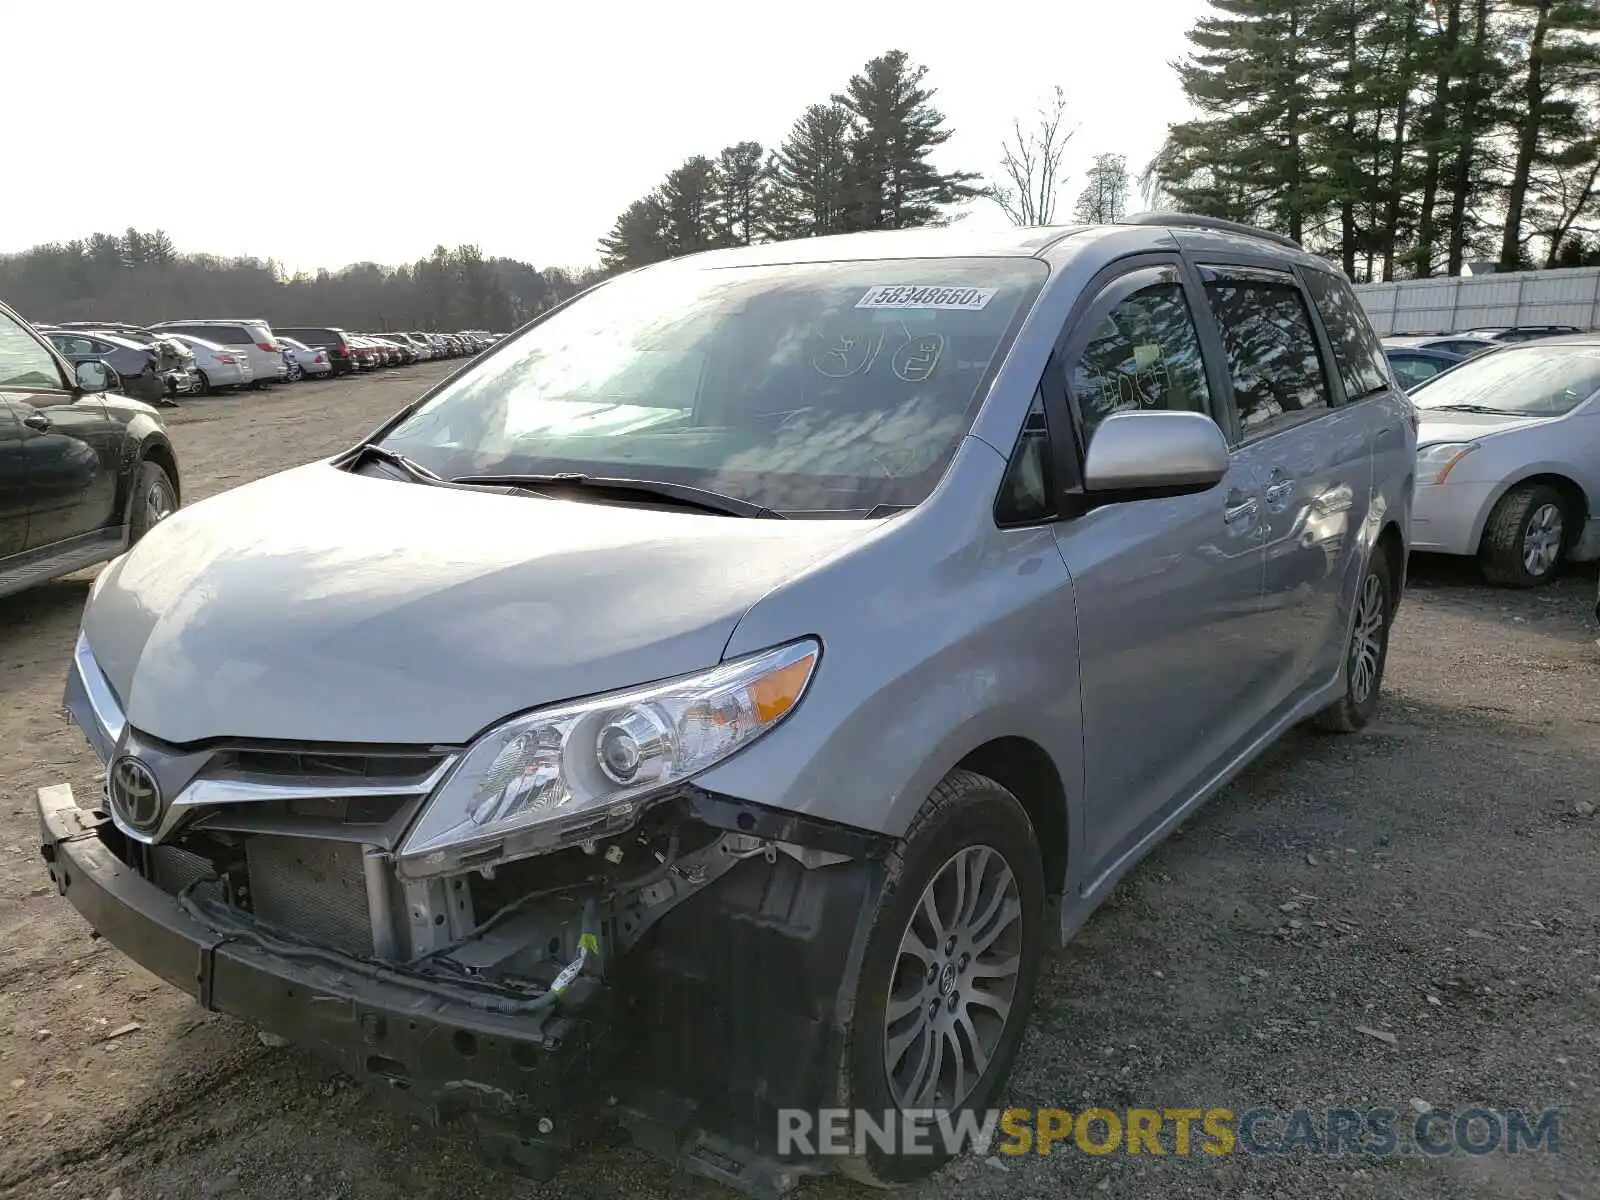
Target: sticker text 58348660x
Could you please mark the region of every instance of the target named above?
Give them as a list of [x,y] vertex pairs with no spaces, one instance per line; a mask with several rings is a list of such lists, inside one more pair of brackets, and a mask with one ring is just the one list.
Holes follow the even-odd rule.
[[975,311],[983,310],[996,293],[997,289],[956,286],[899,285],[878,285],[869,289],[854,307],[861,309],[905,309]]

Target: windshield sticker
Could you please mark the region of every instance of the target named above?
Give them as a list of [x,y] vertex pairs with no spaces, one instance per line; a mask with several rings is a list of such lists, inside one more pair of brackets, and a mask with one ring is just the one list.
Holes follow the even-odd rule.
[[1133,345],[1133,356],[1136,365],[1141,368],[1149,367],[1161,361],[1162,355],[1162,350],[1159,344],[1150,343]]
[[998,289],[951,286],[878,285],[869,289],[854,307],[860,309],[907,309],[969,311],[982,311],[996,294]]
[[931,377],[938,365],[946,346],[946,340],[941,334],[909,338],[893,355],[893,372],[903,382],[920,383]]

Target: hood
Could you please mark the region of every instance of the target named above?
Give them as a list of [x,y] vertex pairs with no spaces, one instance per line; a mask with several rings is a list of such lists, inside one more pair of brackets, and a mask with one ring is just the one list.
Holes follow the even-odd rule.
[[179,745],[217,737],[395,744],[460,743],[509,715],[541,705],[696,671],[717,664],[739,618],[760,597],[867,534],[877,522],[745,520],[693,513],[453,490],[355,475],[320,462],[246,485],[173,514],[101,574],[84,615],[84,633],[132,728]]
[[1559,418],[1532,416],[1433,411],[1418,406],[1417,411],[1419,416],[1418,445],[1473,441],[1489,434],[1504,433],[1545,423]]

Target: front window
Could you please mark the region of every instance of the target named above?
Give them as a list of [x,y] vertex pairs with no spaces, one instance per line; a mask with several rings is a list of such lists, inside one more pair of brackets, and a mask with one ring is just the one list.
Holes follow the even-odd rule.
[[383,443],[443,476],[571,473],[688,484],[794,514],[841,514],[920,502],[930,492],[969,427],[982,388],[1047,274],[1043,263],[1029,259],[941,259],[696,269],[679,266],[649,269],[611,282],[508,342],[395,428]]
[[1467,361],[1427,382],[1410,395],[1419,409],[1499,413],[1518,416],[1559,417],[1569,412],[1600,390],[1600,346],[1531,346],[1505,350]]
[[0,388],[31,389],[60,389],[63,383],[56,361],[38,341],[5,313],[0,312]]

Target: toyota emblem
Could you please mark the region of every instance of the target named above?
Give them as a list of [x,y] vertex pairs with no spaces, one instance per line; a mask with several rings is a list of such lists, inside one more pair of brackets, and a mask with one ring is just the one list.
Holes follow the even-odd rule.
[[108,795],[114,815],[133,833],[150,834],[157,828],[162,815],[162,800],[159,785],[152,771],[138,758],[121,756],[112,763],[108,778]]

